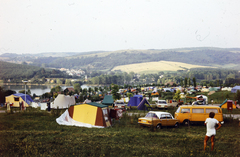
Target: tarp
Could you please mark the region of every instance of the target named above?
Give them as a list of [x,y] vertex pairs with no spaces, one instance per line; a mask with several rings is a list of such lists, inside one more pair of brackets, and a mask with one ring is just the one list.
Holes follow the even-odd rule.
[[82,103],[91,103],[92,101],[87,99]]
[[103,100],[102,103],[102,104],[110,106],[110,105],[114,104],[114,101],[112,95],[105,95]]
[[40,106],[41,110],[46,110],[47,108],[47,103],[40,103]]
[[66,96],[62,94],[57,94],[59,95],[55,98],[54,102],[51,103],[51,108],[66,108],[70,107],[70,106],[75,104],[76,103],[75,101],[75,97],[73,96],[66,95],[68,96]]
[[60,117],[56,119],[56,122],[61,125],[65,125],[76,126],[92,128],[92,127],[101,128],[111,126],[111,120],[109,114],[109,110],[107,105],[104,105],[92,102],[92,103],[83,104],[77,105],[73,105],[68,108]]
[[220,87],[211,87],[210,86],[209,91],[216,91],[220,90]]
[[147,110],[147,108],[145,104],[147,103],[150,107],[150,104],[146,99],[145,97],[139,104],[137,108],[139,109],[137,110]]
[[5,102],[7,103],[14,104],[11,106],[16,107],[20,107],[19,103],[22,102],[24,102],[24,107],[29,107],[33,101],[30,96],[26,94],[26,103],[25,100],[25,94],[19,93],[15,94],[13,94],[9,96],[6,96],[5,98]]
[[33,101],[31,105],[34,109],[35,108],[41,107],[40,103],[34,102]]
[[224,91],[231,91],[233,89],[230,87],[225,87],[220,90]]
[[120,98],[124,100],[124,102],[128,102],[127,103],[129,102],[129,98],[128,97],[124,98]]
[[170,92],[174,92],[174,89],[170,88],[163,88],[164,92],[168,92],[166,91]]
[[207,103],[208,105],[208,97],[204,95],[198,95],[195,97],[200,98],[201,96],[204,100],[206,105]]
[[203,88],[202,87],[201,92],[209,92],[209,89],[207,88]]
[[138,106],[141,101],[142,101],[143,97],[142,95],[135,95],[132,97],[130,97],[130,99],[128,103],[128,106]]
[[240,86],[236,86],[232,88],[231,93],[237,93],[237,89],[238,90],[240,91]]

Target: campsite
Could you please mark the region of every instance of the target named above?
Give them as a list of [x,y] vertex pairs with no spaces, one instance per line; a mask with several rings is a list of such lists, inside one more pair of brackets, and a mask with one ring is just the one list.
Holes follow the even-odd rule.
[[[164,128],[160,130],[142,127],[138,125],[137,121],[141,114],[145,114],[148,113],[144,111],[132,110],[126,111],[129,113],[134,113],[132,117],[124,113],[122,119],[114,121],[112,127],[102,128],[92,128],[58,125],[56,120],[65,110],[59,110],[54,109],[50,113],[46,111],[42,111],[38,109],[30,108],[22,112],[8,113],[0,113],[0,155],[3,156],[230,156],[240,156],[239,147],[240,143],[239,139],[240,137],[239,124],[238,120],[229,118],[224,118],[225,123],[222,128],[218,131],[215,141],[215,150],[211,152],[210,149],[210,143],[208,143],[207,151],[203,153],[203,141],[206,131],[206,127],[201,125],[185,126],[181,126],[178,128]],[[171,113],[175,113],[176,107],[168,110]],[[233,113],[239,114],[239,110],[235,109]],[[222,111],[227,114],[227,109]]]
[[116,1],[104,0],[98,1],[94,0],[66,1],[0,0],[0,18],[1,22],[0,55],[0,157],[63,157],[67,156],[88,157],[144,157],[148,156],[165,157],[186,157],[190,156],[211,157],[240,157],[240,33],[239,29],[240,21],[240,0],[193,1],[189,0],[178,1],[148,0],[132,0]]

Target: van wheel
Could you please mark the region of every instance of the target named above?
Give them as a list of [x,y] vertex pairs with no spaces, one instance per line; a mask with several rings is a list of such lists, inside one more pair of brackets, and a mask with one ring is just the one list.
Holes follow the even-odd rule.
[[174,127],[177,128],[179,128],[179,123],[177,122]]
[[162,128],[161,124],[158,124],[156,127],[156,129],[161,129]]
[[183,123],[185,126],[189,126],[190,125],[190,121],[188,120],[184,120]]

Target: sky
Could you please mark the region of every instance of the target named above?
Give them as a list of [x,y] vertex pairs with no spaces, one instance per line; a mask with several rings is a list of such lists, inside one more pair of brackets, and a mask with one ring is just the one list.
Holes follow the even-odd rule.
[[129,49],[164,49],[194,47],[209,47],[232,48],[240,48],[240,1],[238,0],[0,0],[0,54],[7,53],[24,53],[65,52],[111,51]]

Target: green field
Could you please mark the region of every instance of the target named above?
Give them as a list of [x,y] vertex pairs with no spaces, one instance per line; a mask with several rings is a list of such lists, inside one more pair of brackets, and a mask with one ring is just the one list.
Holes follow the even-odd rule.
[[[55,120],[58,116],[55,114],[48,113],[44,111],[34,110],[29,110],[19,113],[19,112],[11,114],[3,113],[0,114],[0,156],[98,156],[168,156],[240,156],[239,148],[240,144],[240,128],[237,120],[225,119],[225,123],[221,129],[217,133],[214,151],[210,152],[210,141],[208,145],[206,152],[203,151],[203,142],[206,131],[205,126],[196,125],[192,126],[180,126],[180,128],[164,128],[160,130],[156,130],[151,128],[146,128],[140,127],[137,123],[138,115],[129,118],[126,113],[120,121],[115,121],[113,126],[105,129],[87,128],[58,125]],[[174,112],[174,109],[168,112]]]
[[[189,64],[180,62],[164,61],[160,61],[158,62],[148,62],[132,64],[123,65],[117,66],[112,69],[112,71],[116,70],[120,70],[128,73],[134,71],[132,72],[139,73],[145,73],[143,72],[152,73],[156,73],[162,71],[173,71],[189,69],[194,68],[209,68],[209,66],[205,66]],[[213,68],[215,67],[210,67]]]

